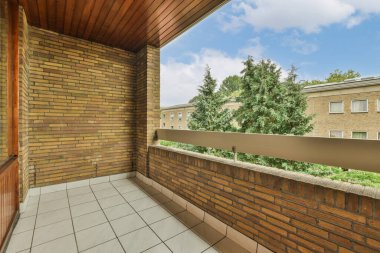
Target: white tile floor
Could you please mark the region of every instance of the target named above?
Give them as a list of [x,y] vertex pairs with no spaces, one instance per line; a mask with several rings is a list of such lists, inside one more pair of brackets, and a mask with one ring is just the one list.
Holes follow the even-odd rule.
[[183,253],[188,252],[194,253],[203,252],[246,253],[247,251],[193,215],[150,186],[145,185],[135,178],[120,180],[43,194],[39,196],[31,197],[25,210],[22,214],[14,231],[6,253],[26,252],[37,253],[75,253],[79,252],[94,253],[133,253],[137,252],[158,253],[174,252]]

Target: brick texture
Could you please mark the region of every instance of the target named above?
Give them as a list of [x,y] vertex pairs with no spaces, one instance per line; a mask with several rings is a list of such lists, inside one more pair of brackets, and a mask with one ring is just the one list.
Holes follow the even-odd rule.
[[134,148],[135,132],[135,116],[134,95],[136,79],[136,54],[70,37],[29,26],[29,61],[30,67],[29,76],[29,148],[30,186],[33,187],[72,181],[98,176],[127,172],[133,170],[132,164]]
[[7,57],[8,39],[7,34],[8,28],[8,24],[7,1],[0,1],[0,163],[5,160],[8,156],[7,143],[8,142],[7,135],[8,131],[7,130],[8,126],[7,121],[8,121],[7,116]]
[[155,130],[160,127],[160,53],[159,49],[151,46],[147,46],[137,53],[137,62],[136,67],[137,71],[136,90],[136,158],[137,170],[144,175],[148,176],[147,165],[147,160],[148,146],[152,144],[154,141]]
[[226,162],[222,159],[211,159],[199,154],[195,155],[190,152],[179,152],[172,149],[152,145],[149,149],[149,169],[151,178],[220,220],[275,252],[380,252],[380,200],[341,191],[304,182],[293,180],[267,173],[263,170],[253,170],[241,167],[237,163]]
[[19,15],[19,166],[20,200],[22,201],[26,196],[27,192],[29,188],[29,145],[28,132],[29,124],[28,120],[29,104],[29,28],[26,17],[22,8],[20,6]]

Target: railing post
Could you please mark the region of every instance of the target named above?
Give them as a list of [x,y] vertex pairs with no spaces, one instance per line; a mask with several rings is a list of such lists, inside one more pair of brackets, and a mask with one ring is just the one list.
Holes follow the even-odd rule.
[[237,151],[236,146],[233,146],[232,149],[232,153],[233,151],[234,158],[233,158],[236,163],[237,159]]

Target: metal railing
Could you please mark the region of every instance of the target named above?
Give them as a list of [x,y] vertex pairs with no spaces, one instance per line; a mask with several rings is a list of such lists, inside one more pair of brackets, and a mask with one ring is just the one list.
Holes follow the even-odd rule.
[[316,163],[326,165],[339,167],[380,173],[380,141],[376,140],[367,140],[345,139],[314,137],[255,134],[236,133],[228,132],[214,132],[166,129],[157,129],[156,136],[157,139],[183,143],[212,148],[228,150],[235,150],[235,152],[266,156],[302,162]]

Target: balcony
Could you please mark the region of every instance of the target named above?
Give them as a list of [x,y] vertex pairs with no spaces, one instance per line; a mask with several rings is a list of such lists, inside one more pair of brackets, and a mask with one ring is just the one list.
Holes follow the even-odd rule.
[[7,48],[6,58],[1,58],[1,90],[9,92],[1,95],[1,119],[7,119],[7,128],[1,120],[0,157],[0,253],[29,252],[35,253],[48,252],[195,252],[253,252],[258,253],[281,252],[343,252],[380,252],[380,190],[271,168],[160,146],[158,141],[166,140],[237,152],[379,172],[379,159],[380,141],[350,140],[306,137],[205,132],[159,129],[160,113],[160,48],[166,44],[226,1],[127,1],[46,1],[0,1],[1,48]]

